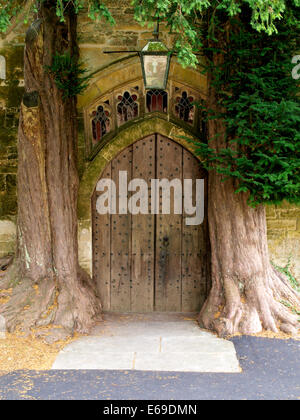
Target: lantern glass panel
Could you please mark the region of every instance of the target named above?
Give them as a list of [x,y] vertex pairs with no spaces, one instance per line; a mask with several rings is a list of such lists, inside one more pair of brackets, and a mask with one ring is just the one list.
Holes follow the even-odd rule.
[[169,57],[166,55],[144,55],[144,61],[145,81],[146,89],[156,88],[157,89],[165,89],[168,67],[168,61]]

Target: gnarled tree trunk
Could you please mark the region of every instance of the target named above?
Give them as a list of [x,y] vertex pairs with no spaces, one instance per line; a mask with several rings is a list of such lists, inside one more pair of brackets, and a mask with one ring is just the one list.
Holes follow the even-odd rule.
[[[236,186],[233,180],[223,181],[221,176],[214,170],[209,172],[208,212],[211,248],[211,257],[212,289],[199,317],[200,324],[206,328],[214,330],[221,336],[226,336],[238,333],[247,334],[260,332],[264,329],[276,332],[280,329],[284,332],[295,334],[299,325],[297,317],[290,312],[281,302],[285,300],[299,308],[300,304],[300,296],[291,286],[271,265],[268,250],[265,208],[261,206],[255,209],[248,206],[246,193],[235,194]],[[209,120],[209,137],[211,141],[210,145],[218,151],[226,147],[224,138],[225,128],[221,120]],[[210,82],[209,103],[208,109],[218,110],[217,95]]]
[[18,241],[16,258],[5,279],[0,284],[0,289],[13,287],[13,293],[9,302],[0,309],[1,313],[5,318],[9,330],[13,330],[17,327],[28,330],[32,327],[51,324],[62,326],[70,332],[74,331],[87,332],[99,315],[101,308],[95,289],[88,275],[79,267],[78,260],[77,229],[77,200],[78,186],[77,163],[77,114],[75,97],[63,99],[63,93],[58,89],[52,76],[46,68],[52,64],[53,55],[68,51],[75,61],[79,58],[76,36],[77,17],[70,6],[66,14],[66,23],[61,23],[56,15],[55,1],[49,0],[41,3],[38,20],[30,27],[26,36],[25,61],[25,93],[21,109],[18,145],[19,152],[18,173],[18,212],[17,233]]

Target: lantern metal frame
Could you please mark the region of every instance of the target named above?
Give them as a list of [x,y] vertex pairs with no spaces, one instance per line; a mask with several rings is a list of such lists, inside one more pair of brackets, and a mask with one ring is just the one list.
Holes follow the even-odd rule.
[[[145,88],[147,90],[157,89],[164,90],[166,89],[169,73],[171,58],[172,54],[159,38],[159,20],[158,18],[156,28],[153,33],[153,39],[149,41],[143,49],[139,52],[141,62]],[[148,85],[147,82],[147,76],[145,66],[145,62],[144,58],[148,56],[157,57],[167,57],[166,67],[163,81],[162,86]],[[153,50],[146,49],[152,45],[154,46]]]
[[[135,53],[139,55],[141,63],[144,85],[146,90],[152,90],[154,89],[165,90],[167,85],[169,74],[171,59],[173,52],[168,49],[159,38],[159,20],[158,18],[156,27],[153,33],[153,39],[149,40],[145,47],[141,50],[113,51],[104,51],[105,54],[124,53]],[[145,62],[144,57],[147,56],[167,57],[166,67],[163,81],[162,86],[147,85],[147,77],[145,67]],[[150,46],[150,44],[160,44],[161,48],[151,51],[146,50],[147,46]]]
[[[171,53],[167,52],[166,53],[158,52],[141,52],[140,55],[143,76],[145,88],[147,90],[159,89],[160,90],[165,90],[167,85],[169,74],[171,58]],[[144,57],[146,56],[150,56],[167,57],[167,60],[165,72],[163,81],[161,86],[158,86],[154,84],[152,85],[148,85],[147,82],[147,76],[145,68],[145,64]]]

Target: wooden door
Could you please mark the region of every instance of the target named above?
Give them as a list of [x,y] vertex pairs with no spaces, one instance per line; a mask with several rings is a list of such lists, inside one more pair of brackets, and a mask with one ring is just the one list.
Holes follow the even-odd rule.
[[[99,215],[96,208],[97,197],[101,194],[95,190],[92,200],[93,232],[93,274],[102,300],[103,310],[117,312],[150,312],[155,311],[194,312],[199,311],[207,295],[207,270],[208,266],[207,253],[208,246],[207,231],[207,219],[200,226],[187,226],[185,222],[186,214],[174,214],[174,197],[175,190],[171,188],[171,214],[162,214],[162,193],[160,189],[155,215],[151,211],[155,197],[151,196],[151,180],[156,179],[180,180],[183,184],[183,179],[193,179],[194,185],[197,179],[205,179],[206,175],[196,158],[179,144],[159,135],[152,135],[133,144],[119,154],[108,166],[101,177],[113,180],[117,188],[117,214],[107,215]],[[137,178],[145,180],[148,185],[148,214],[119,214],[119,171],[127,171],[127,182]],[[128,199],[133,194],[129,192]]]

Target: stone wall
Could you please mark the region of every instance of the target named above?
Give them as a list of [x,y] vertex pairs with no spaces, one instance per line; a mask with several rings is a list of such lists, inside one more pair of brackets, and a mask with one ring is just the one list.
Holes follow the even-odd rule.
[[286,265],[290,260],[291,266],[291,271],[296,275],[297,279],[300,279],[300,207],[286,203],[284,203],[279,206],[273,206],[267,207],[267,222],[268,230],[269,248],[272,261],[276,264],[282,267]]
[[[86,16],[81,16],[79,20],[78,31],[81,53],[81,57],[88,69],[94,72],[105,67],[109,64],[125,57],[124,54],[103,54],[104,50],[116,51],[119,50],[139,50],[145,46],[148,40],[152,39],[153,28],[149,28],[146,26],[142,26],[134,21],[133,9],[129,7],[131,1],[125,0],[121,0],[117,2],[111,0],[106,2],[117,23],[113,28],[110,24],[103,22],[93,22]],[[162,24],[160,27],[161,32],[160,37],[170,48],[174,37],[167,32]]]
[[[7,64],[7,81],[0,83],[0,257],[14,252],[15,242],[15,220],[17,208],[16,191],[17,149],[17,128],[18,110],[23,90],[22,70],[23,62],[23,49],[24,35],[26,28],[21,26],[14,35],[10,37],[8,45],[0,40],[0,54],[6,58]],[[111,0],[107,2],[116,20],[115,28],[103,22],[92,22],[84,15],[79,17],[79,40],[82,60],[85,64],[88,70],[96,74],[110,64],[125,57],[121,54],[103,54],[103,50],[141,49],[151,37],[151,29],[141,26],[134,22],[129,0],[120,0],[116,2]],[[267,208],[269,242],[271,258],[277,265],[284,266],[290,259],[293,272],[300,278],[300,207],[284,204],[280,206],[271,206]],[[79,243],[81,264],[91,272],[91,232],[90,225],[84,220],[79,220]],[[83,118],[80,116],[79,127],[79,168],[80,178],[84,175],[87,164],[86,160]],[[105,87],[98,83],[92,78],[90,89],[79,100],[79,111],[91,101],[90,93],[101,95]],[[166,44],[171,46],[173,37],[166,32],[162,32],[162,38]],[[128,75],[125,70],[120,76],[120,82],[126,82]],[[185,76],[185,72],[182,68],[178,73],[182,80]]]
[[23,91],[22,69],[23,67],[23,46],[0,47],[0,55],[4,56],[6,60],[6,81],[0,80],[0,218],[8,217],[14,218],[16,211],[16,182],[17,160],[17,146],[16,142],[18,122],[19,107]]
[[16,227],[15,223],[9,220],[0,220],[0,258],[7,255],[13,254],[15,250],[16,238]]
[[17,208],[16,180],[17,164],[17,133],[19,110],[20,101],[23,94],[23,78],[22,74],[23,62],[23,46],[14,45],[6,46],[0,46],[0,55],[4,56],[6,61],[6,81],[0,80],[0,257],[14,252],[16,232],[15,223]]

